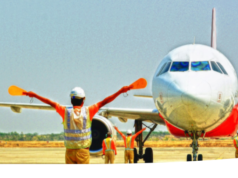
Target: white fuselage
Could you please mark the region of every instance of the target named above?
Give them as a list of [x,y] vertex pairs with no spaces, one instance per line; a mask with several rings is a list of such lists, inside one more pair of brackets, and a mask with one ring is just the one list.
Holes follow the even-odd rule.
[[[229,115],[236,102],[234,101],[237,94],[237,78],[235,70],[227,58],[218,51],[208,46],[202,45],[186,45],[175,49],[166,55],[159,65],[153,77],[152,88],[153,99],[157,108],[163,117],[170,123],[175,126],[184,130],[193,131],[209,131],[220,125]],[[158,74],[167,67],[167,71],[162,74]],[[227,74],[223,71],[219,65],[222,65]],[[218,65],[220,72],[214,70]],[[207,64],[206,69],[204,66]]]

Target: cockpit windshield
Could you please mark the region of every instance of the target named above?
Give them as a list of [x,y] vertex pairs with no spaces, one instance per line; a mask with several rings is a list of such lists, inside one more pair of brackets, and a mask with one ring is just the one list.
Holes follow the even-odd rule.
[[174,72],[179,71],[188,71],[189,67],[189,62],[173,62],[172,66],[170,70],[170,71]]
[[171,62],[168,62],[164,64],[159,72],[156,76],[162,75],[163,74],[167,72],[168,72]]
[[211,70],[210,66],[208,61],[198,61],[194,62],[191,62],[191,70],[194,71],[204,71]]
[[224,74],[228,75],[228,74],[223,66],[218,62],[217,63],[218,65],[223,72]]

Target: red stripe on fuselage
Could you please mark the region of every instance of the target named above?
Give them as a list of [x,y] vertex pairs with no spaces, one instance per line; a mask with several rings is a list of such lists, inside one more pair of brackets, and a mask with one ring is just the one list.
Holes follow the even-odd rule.
[[235,135],[238,128],[238,104],[234,106],[231,113],[225,121],[220,125],[214,129],[206,133],[205,137],[226,137],[233,136]]
[[159,115],[164,121],[166,125],[169,132],[173,135],[179,137],[186,137],[184,132],[185,131],[174,126],[165,120],[161,114],[159,112]]
[[[214,129],[210,131],[205,133],[205,137],[228,137],[233,136],[236,134],[238,127],[238,104],[234,106],[231,113],[226,120],[219,125],[219,126]],[[159,112],[159,115],[164,121],[166,125],[169,132],[173,135],[179,137],[186,137],[184,132],[185,131],[174,126],[165,120],[161,114]],[[200,136],[203,137],[203,134]]]

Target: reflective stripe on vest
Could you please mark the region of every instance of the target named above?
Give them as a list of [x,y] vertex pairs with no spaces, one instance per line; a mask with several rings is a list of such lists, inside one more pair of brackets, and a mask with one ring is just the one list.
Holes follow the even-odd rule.
[[110,138],[109,145],[107,143],[105,138],[104,141],[104,142],[106,146],[106,148],[105,152],[112,151],[113,151],[111,148],[111,142],[112,138],[111,140]]
[[[65,139],[64,143],[66,148],[73,149],[80,149],[87,148],[91,146],[92,139],[91,132],[91,121],[89,117],[89,113],[87,112],[85,107],[82,107],[81,110],[80,116],[77,118],[75,118],[74,113],[74,109],[71,107],[66,107],[65,111],[64,126],[64,137]],[[75,120],[78,119],[78,120],[77,124],[74,120]]]
[[126,146],[125,150],[133,150],[135,149],[131,148],[131,144],[132,138],[131,136],[127,136],[126,139]]
[[79,137],[65,137],[67,136],[63,137],[66,139],[64,140],[77,141],[86,140],[91,138],[91,135],[87,135],[89,136]]
[[85,133],[91,131],[91,128],[87,128],[89,129],[77,130],[64,129],[65,134],[66,133],[76,133],[74,134],[79,133]]

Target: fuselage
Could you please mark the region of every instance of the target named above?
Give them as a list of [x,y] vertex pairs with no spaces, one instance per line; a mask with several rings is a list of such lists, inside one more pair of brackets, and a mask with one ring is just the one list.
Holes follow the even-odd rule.
[[195,44],[193,45],[187,45],[176,48],[167,54],[160,63],[153,77],[152,86],[152,93],[155,105],[159,112],[168,123],[182,130],[191,131],[203,131],[208,132],[216,128],[224,122],[231,113],[236,103],[237,91],[237,77],[236,72],[232,65],[226,57],[218,51],[208,46]]

